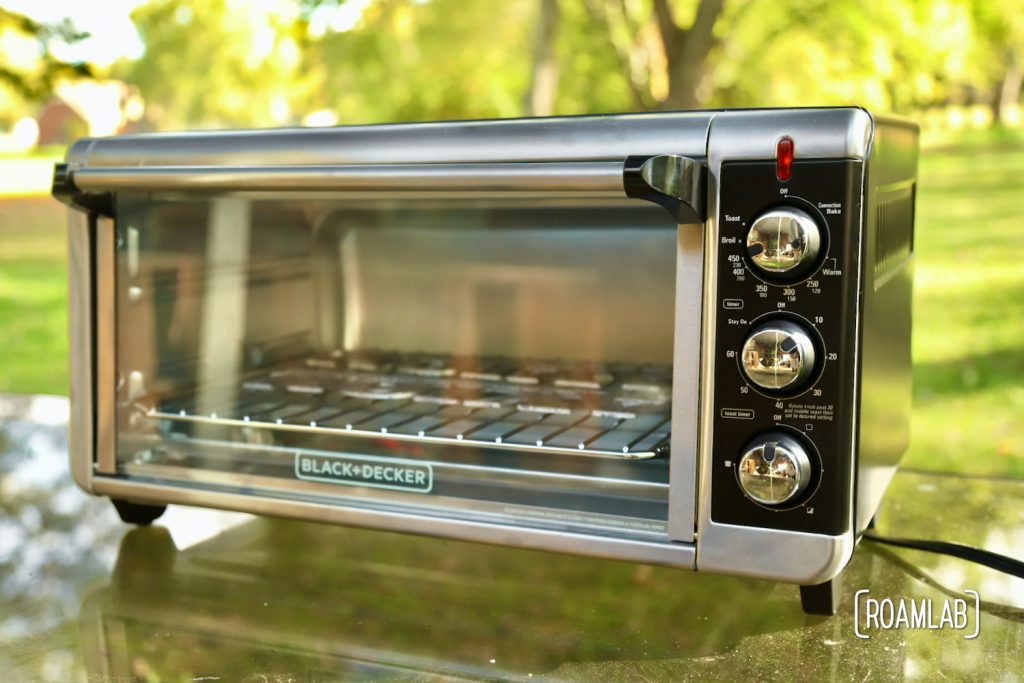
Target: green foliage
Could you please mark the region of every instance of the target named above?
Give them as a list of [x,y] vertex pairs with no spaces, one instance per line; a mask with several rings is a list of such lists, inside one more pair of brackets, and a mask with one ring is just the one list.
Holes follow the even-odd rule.
[[975,38],[972,42],[971,65],[974,76],[995,82],[1002,77],[1007,67],[1014,65],[1019,68],[1024,66],[1024,3],[1020,0],[1011,0],[1007,2],[993,2],[989,0],[974,0],[969,3],[971,24],[974,30]]
[[26,114],[32,104],[49,96],[58,81],[93,76],[93,70],[89,65],[80,63],[69,63],[57,58],[51,51],[55,43],[70,44],[87,37],[66,20],[55,24],[40,23],[20,14],[0,7],[0,118],[8,124]]
[[461,0],[434,0],[426,4],[407,0],[381,0],[368,6],[358,27],[343,33],[329,33],[311,44],[310,62],[321,86],[313,104],[315,109],[329,108],[337,112],[342,123],[399,120],[519,116],[529,81],[532,27],[537,4],[530,0],[508,0],[502,3],[468,2]]
[[[869,4],[854,0],[791,0],[786,3],[756,0],[747,3],[732,3],[717,27],[720,41],[707,89],[709,103],[724,106],[770,106],[858,104],[893,111],[909,112],[920,108],[990,96],[994,83],[1002,78],[1006,67],[979,70],[977,55],[1009,38],[1009,34],[981,30],[973,15],[975,3],[940,0],[908,0]],[[1000,3],[982,3],[996,8],[993,25],[1013,21],[1013,9],[1019,0]]]
[[292,102],[301,100],[309,82],[304,73],[302,49],[299,38],[304,28],[296,7],[290,3],[279,3],[269,11],[264,11],[263,6],[222,0],[175,2],[171,0],[156,0],[137,9],[132,16],[145,44],[145,55],[136,62],[117,65],[113,74],[139,87],[147,106],[147,116],[157,128],[249,126],[288,123],[293,117]]
[[[722,13],[714,15],[712,38],[706,53],[686,50],[702,8],[717,6],[717,0],[559,0],[560,18],[551,38],[560,76],[554,96],[555,113],[643,110],[683,101],[709,106],[760,106],[855,103],[886,110],[905,111],[949,103],[994,102],[1002,96],[1018,97],[1024,46],[1024,0],[896,0],[867,4],[856,0],[726,0]],[[458,0],[271,0],[253,4],[219,0],[151,0],[132,14],[147,49],[141,60],[119,65],[114,74],[140,87],[148,106],[151,124],[158,128],[272,125],[301,122],[310,111],[331,110],[342,123],[522,115],[531,84],[541,0],[509,0],[499,3]],[[674,59],[700,61],[689,75],[673,68]],[[658,8],[667,11],[673,29],[658,21]]]
[[35,100],[49,95],[56,81],[62,78],[92,76],[92,70],[88,65],[67,63],[54,56],[51,50],[53,42],[71,43],[84,39],[88,35],[79,31],[67,20],[54,24],[44,24],[0,7],[0,34],[6,39],[23,39],[36,44],[36,54],[26,59],[12,59],[0,52],[0,81],[26,99]]

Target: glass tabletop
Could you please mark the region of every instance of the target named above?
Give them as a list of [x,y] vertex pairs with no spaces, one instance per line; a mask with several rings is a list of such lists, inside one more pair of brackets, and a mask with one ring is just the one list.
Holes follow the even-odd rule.
[[[795,586],[626,563],[187,508],[171,508],[155,527],[134,529],[120,524],[107,501],[86,496],[71,483],[66,464],[66,403],[60,398],[2,398],[0,405],[0,665],[12,681],[415,680],[847,680],[1024,677],[1024,581],[946,557],[861,543],[843,577],[844,600],[837,617],[804,616]],[[893,483],[878,520],[881,534],[951,540],[1019,556],[1024,544],[1024,482],[902,471]],[[866,622],[867,599],[933,605],[936,623],[945,601],[968,600],[969,629],[885,628]],[[980,595],[980,620],[968,588]]]

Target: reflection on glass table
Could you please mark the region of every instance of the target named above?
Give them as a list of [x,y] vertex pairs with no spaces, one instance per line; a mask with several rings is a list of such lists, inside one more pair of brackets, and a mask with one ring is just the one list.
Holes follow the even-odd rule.
[[[0,399],[0,525],[0,659],[5,681],[378,680],[438,679],[595,680],[747,680],[1018,679],[1024,676],[1024,582],[948,557],[860,544],[848,571],[840,613],[832,618],[804,616],[794,586],[657,567],[175,507],[153,528],[132,530],[118,522],[109,506],[78,491],[66,473],[65,403],[58,399]],[[1024,544],[1024,482],[902,472],[895,479],[878,519],[883,534],[948,539],[1018,556]],[[982,597],[981,635],[969,641],[959,632],[899,629],[875,632],[865,641],[854,634],[854,592],[866,588],[877,598],[941,601],[969,587]]]
[[[88,669],[114,676],[192,677],[284,674],[314,680],[414,679],[439,675],[456,679],[659,680],[722,680],[802,677],[806,680],[854,680],[1016,671],[1024,673],[1017,648],[1024,638],[1024,610],[997,602],[1024,604],[1024,583],[950,558],[912,554],[913,565],[901,554],[863,543],[849,570],[844,608],[834,619],[802,615],[792,586],[662,568],[303,523],[257,519],[180,552],[163,528],[135,529],[125,536],[111,582],[87,596],[82,618],[85,649],[93,658]],[[959,632],[879,630],[867,641],[855,637],[851,595],[863,587],[880,597],[940,600],[952,594],[942,582],[979,589],[984,600],[981,640],[965,640]],[[1024,511],[1024,485],[978,482],[963,496],[951,496],[937,476],[904,475],[894,488],[899,503],[890,506],[883,524],[911,525],[905,514],[938,503],[951,515],[943,526],[954,536],[978,528],[968,510],[985,510],[985,497],[999,490],[1003,504]]]

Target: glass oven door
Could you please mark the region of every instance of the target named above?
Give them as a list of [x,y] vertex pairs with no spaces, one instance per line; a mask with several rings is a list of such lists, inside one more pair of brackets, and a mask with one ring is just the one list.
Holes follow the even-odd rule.
[[[113,247],[116,333],[114,475],[122,480],[389,512],[661,540],[668,534],[676,312],[677,224],[665,210],[647,201],[579,192],[466,193],[448,187],[415,194],[263,191],[249,188],[194,192],[127,189],[117,192]],[[699,238],[690,257],[700,263]],[[700,288],[683,294],[698,300]]]

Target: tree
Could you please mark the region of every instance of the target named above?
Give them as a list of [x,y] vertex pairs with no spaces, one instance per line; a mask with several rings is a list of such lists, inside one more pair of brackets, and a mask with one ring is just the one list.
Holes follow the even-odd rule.
[[85,38],[86,34],[76,30],[69,21],[52,24],[38,22],[19,14],[0,8],[0,95],[0,118],[4,119],[4,123],[10,123],[26,115],[34,103],[49,97],[58,81],[92,76],[93,70],[88,64],[67,62],[54,55],[53,48],[60,43],[73,43]]
[[635,108],[648,109],[685,109],[697,107],[707,99],[701,88],[711,52],[718,42],[713,31],[724,9],[724,0],[699,0],[690,23],[685,27],[678,22],[678,9],[668,0],[651,0],[649,7],[637,9],[638,4],[619,0],[583,0],[590,18],[606,32],[608,42],[616,52],[620,69],[627,79]]
[[138,86],[147,104],[147,115],[158,128],[170,128],[280,125],[293,122],[295,111],[304,111],[311,84],[303,65],[305,28],[296,4],[287,0],[259,3],[234,3],[227,0],[155,0],[133,11],[132,18],[145,44],[145,54],[137,61],[118,65],[115,75]]
[[989,0],[972,0],[971,5],[971,14],[974,26],[974,48],[972,52],[972,63],[978,66],[977,80],[987,95],[995,124],[1001,123],[1010,105],[1019,102],[1024,74],[1024,3],[1014,2],[1004,4],[994,3]]
[[54,56],[52,49],[55,42],[72,43],[86,38],[87,34],[77,31],[69,20],[54,24],[42,23],[0,7],[0,33],[6,38],[21,39],[35,43],[37,48],[33,55],[25,59],[12,59],[10,54],[0,53],[0,80],[27,100],[38,100],[50,95],[56,82],[62,78],[88,77],[92,75],[91,66],[83,63],[68,63]]
[[677,109],[693,108],[699,105],[701,99],[698,93],[698,87],[705,71],[707,59],[715,41],[713,30],[723,8],[724,0],[700,0],[692,24],[684,29],[676,21],[675,14],[668,0],[653,0],[659,33],[668,65],[668,94],[660,104],[662,108]]
[[533,56],[533,66],[531,83],[524,100],[524,114],[528,116],[545,116],[553,114],[558,82],[559,64],[556,43],[560,20],[560,12],[558,0],[540,0],[540,10],[537,25],[537,34]]
[[463,0],[376,0],[368,5],[357,23],[344,31],[328,32],[310,44],[309,73],[319,84],[313,100],[315,109],[333,109],[342,123],[521,116],[532,76],[532,24],[537,0],[507,0],[503,2],[467,2]]
[[509,0],[494,2],[455,0],[272,0],[238,6],[229,0],[152,0],[133,15],[147,48],[143,58],[122,68],[121,77],[139,86],[158,127],[266,125],[297,122],[314,110],[330,110],[341,123],[496,117],[704,107],[862,104],[877,110],[908,111],[953,102],[988,100],[998,115],[1019,98],[1024,32],[1020,0],[891,0],[881,3],[841,0]]

